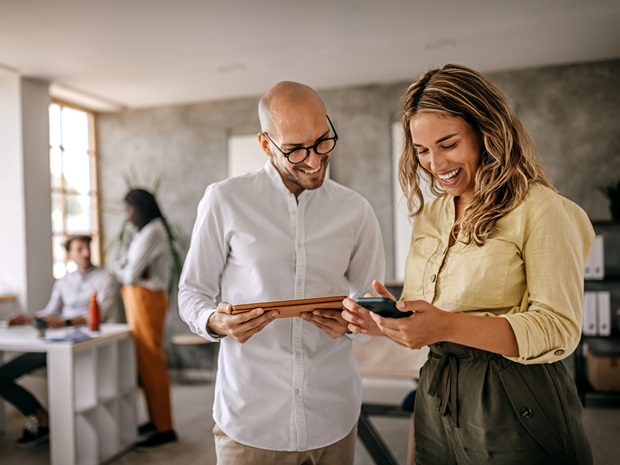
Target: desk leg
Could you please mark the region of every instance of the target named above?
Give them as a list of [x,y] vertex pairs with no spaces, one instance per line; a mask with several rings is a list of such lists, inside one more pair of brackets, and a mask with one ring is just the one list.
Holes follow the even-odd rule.
[[73,351],[52,351],[47,353],[48,391],[48,400],[50,412],[50,452],[52,465],[76,465],[76,436],[75,425],[74,392],[75,386],[73,374]]
[[362,407],[358,423],[358,436],[366,448],[375,463],[379,465],[398,465],[398,463],[370,421],[368,415]]

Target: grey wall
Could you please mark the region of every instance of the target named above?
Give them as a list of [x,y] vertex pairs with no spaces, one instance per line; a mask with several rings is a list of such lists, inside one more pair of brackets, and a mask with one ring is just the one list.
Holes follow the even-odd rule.
[[543,162],[555,184],[564,195],[582,206],[592,219],[611,219],[605,198],[597,191],[597,187],[610,181],[620,179],[620,87],[620,61],[537,69],[492,75],[493,81],[509,95],[515,104],[518,112],[534,138]]
[[[196,208],[206,186],[226,177],[226,140],[231,135],[256,134],[259,128],[256,110],[259,96],[252,98],[159,108],[100,115],[98,121],[100,164],[100,182],[103,205],[103,231],[105,243],[109,243],[122,222],[121,199],[127,189],[123,177],[133,166],[145,187],[153,187],[153,178],[161,177],[162,183],[158,195],[164,213],[189,235],[195,218]],[[543,162],[560,191],[583,207],[592,219],[609,219],[606,201],[597,190],[598,185],[620,177],[620,60],[614,61],[514,71],[488,75],[492,80],[509,95],[537,143]],[[331,165],[331,178],[361,193],[371,202],[381,223],[388,262],[388,279],[392,275],[393,224],[391,164],[391,124],[396,119],[401,97],[410,82],[320,91],[340,137]],[[185,330],[177,316],[171,316],[172,332]]]

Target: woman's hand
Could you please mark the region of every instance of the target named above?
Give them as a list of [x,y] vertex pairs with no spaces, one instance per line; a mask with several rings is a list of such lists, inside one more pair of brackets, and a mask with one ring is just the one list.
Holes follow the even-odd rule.
[[[366,334],[373,336],[382,336],[383,334],[375,322],[370,316],[371,312],[367,309],[357,304],[354,300],[347,298],[342,302],[345,308],[342,312],[342,316],[348,323],[348,330],[353,333]],[[372,282],[373,288],[379,297],[385,297],[396,300],[383,284],[376,280]],[[374,297],[369,292],[364,297]]]
[[382,334],[401,345],[413,349],[417,349],[436,342],[445,340],[448,333],[449,324],[453,314],[443,311],[423,300],[416,300],[414,301],[400,301],[396,304],[398,309],[402,311],[411,311],[415,312],[409,317],[397,319],[391,318],[384,318],[369,311],[372,319]]

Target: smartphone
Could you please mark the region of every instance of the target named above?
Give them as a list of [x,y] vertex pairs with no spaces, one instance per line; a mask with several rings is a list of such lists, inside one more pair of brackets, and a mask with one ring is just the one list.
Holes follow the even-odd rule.
[[362,297],[357,299],[357,303],[371,311],[378,314],[383,317],[392,318],[404,318],[413,314],[413,311],[401,312],[396,306],[396,302],[392,299],[381,297]]

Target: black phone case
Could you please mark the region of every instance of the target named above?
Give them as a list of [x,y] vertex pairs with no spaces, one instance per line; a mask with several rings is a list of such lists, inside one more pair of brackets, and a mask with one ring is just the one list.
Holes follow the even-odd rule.
[[365,298],[358,298],[357,303],[371,311],[378,314],[383,317],[390,318],[404,318],[413,314],[413,311],[401,312],[396,307],[396,302],[388,298],[376,297],[367,297]]

